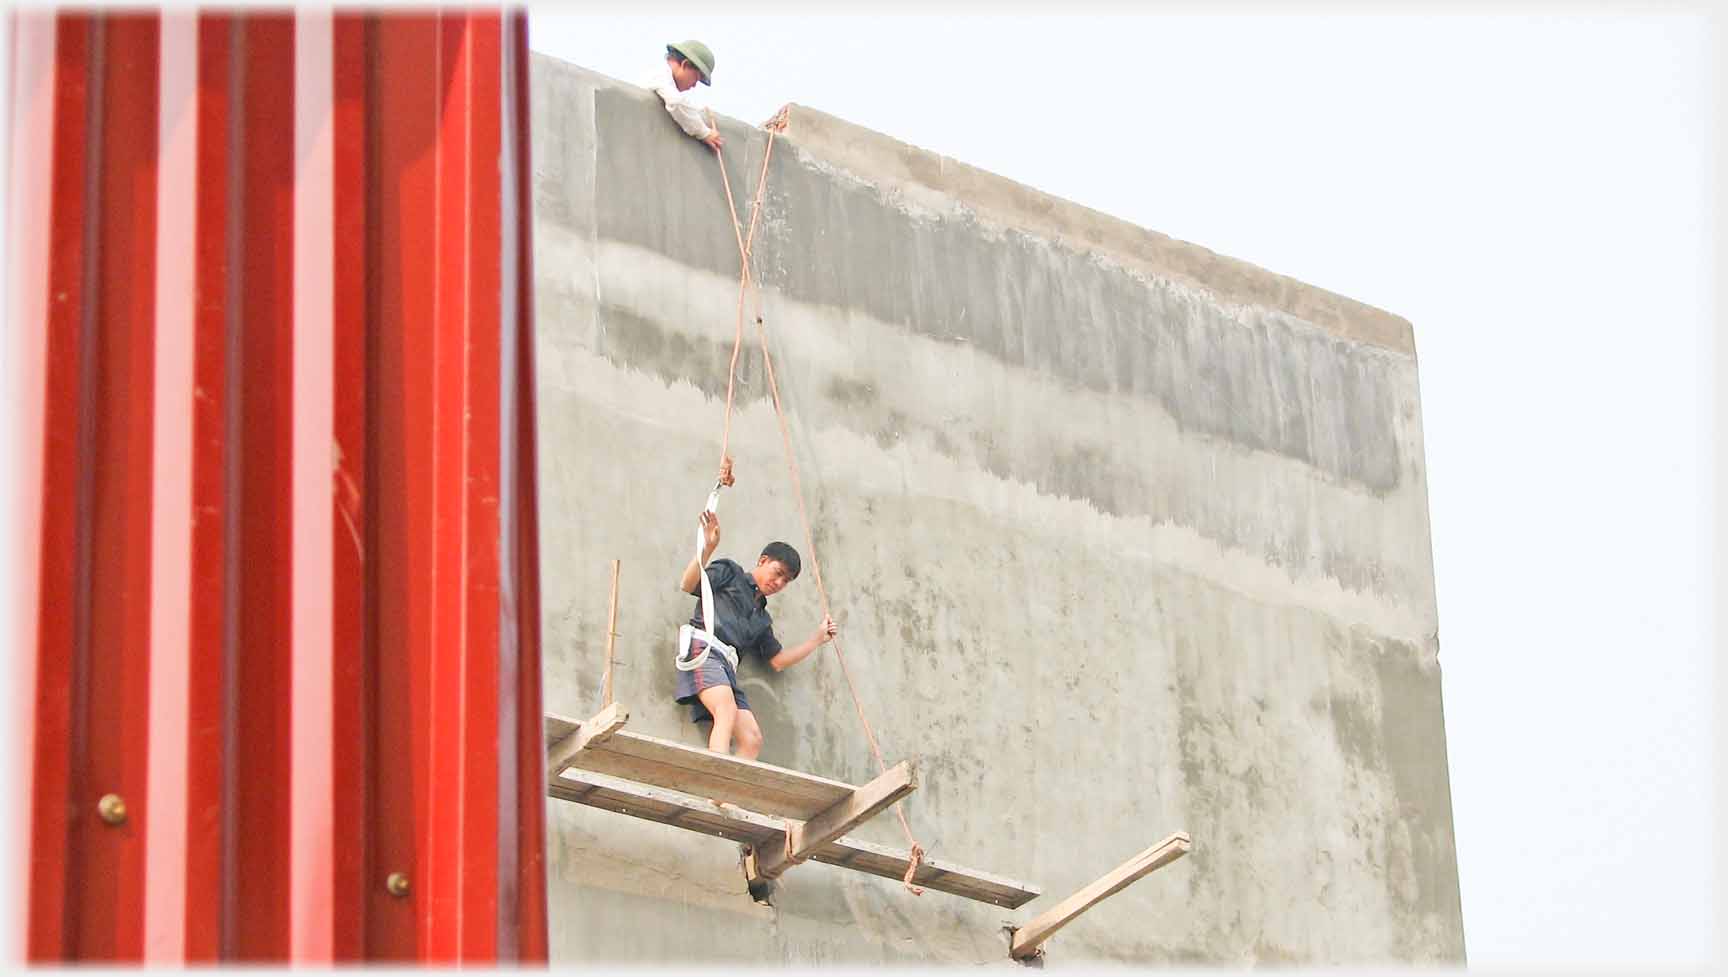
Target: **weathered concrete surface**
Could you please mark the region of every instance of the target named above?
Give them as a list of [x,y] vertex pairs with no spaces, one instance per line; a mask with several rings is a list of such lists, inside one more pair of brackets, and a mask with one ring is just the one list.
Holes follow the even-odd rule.
[[[921,786],[907,804],[918,838],[936,856],[1042,885],[1046,896],[1014,913],[817,864],[791,871],[772,909],[748,899],[732,845],[667,827],[551,801],[551,921],[555,962],[1003,963],[1003,921],[1022,922],[1173,829],[1192,833],[1195,852],[1086,914],[1049,945],[1051,967],[1077,961],[1261,963],[1463,962],[1463,939],[1446,760],[1417,374],[1409,324],[1382,311],[1128,225],[797,106],[772,158],[757,251],[768,325],[827,579],[861,698],[890,758],[918,757]],[[674,589],[716,463],[739,255],[712,154],[680,134],[645,91],[539,56],[532,85],[547,708],[578,716],[599,708],[609,559],[623,559],[617,692],[639,730],[701,744],[701,733],[671,701],[673,633],[692,603]],[[780,675],[744,669],[772,762],[863,783],[874,769],[837,664],[826,653]],[[722,552],[748,561],[768,538],[803,542],[755,343],[747,347],[732,438],[740,484],[724,498]],[[733,191],[746,208],[766,141],[762,131],[723,119]],[[809,574],[773,602],[783,638],[803,638],[819,615]],[[898,844],[896,821],[884,815],[857,834]]]

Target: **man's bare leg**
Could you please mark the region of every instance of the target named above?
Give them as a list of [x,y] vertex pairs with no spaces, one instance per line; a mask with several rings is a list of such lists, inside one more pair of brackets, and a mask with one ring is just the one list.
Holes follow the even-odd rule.
[[[740,714],[731,688],[725,684],[702,689],[698,694],[698,698],[713,717],[708,749],[713,752],[729,753],[737,718]],[[750,724],[755,725],[753,718]]]
[[741,709],[736,711],[734,734],[737,746],[737,755],[743,758],[754,760],[759,756],[764,742],[763,734],[751,710]]

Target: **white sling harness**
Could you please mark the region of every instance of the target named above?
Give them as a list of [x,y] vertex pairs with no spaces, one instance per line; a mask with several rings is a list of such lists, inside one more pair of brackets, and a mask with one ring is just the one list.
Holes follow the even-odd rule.
[[[680,627],[678,638],[678,648],[675,664],[680,671],[694,671],[705,663],[710,652],[718,650],[736,671],[738,664],[738,656],[736,650],[719,639],[713,632],[717,627],[711,584],[704,564],[699,566],[700,593],[703,624],[711,630],[703,630],[687,623]],[[701,564],[705,538],[704,530],[699,520],[695,540],[695,560]],[[717,482],[707,499],[705,509],[709,514],[716,513],[721,485]],[[705,647],[693,657],[689,655],[694,639],[699,639]]]

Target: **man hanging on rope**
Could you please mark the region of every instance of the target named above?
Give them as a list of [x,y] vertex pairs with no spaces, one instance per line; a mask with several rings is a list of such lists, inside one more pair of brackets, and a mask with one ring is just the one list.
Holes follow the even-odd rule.
[[[702,572],[708,574],[717,621],[711,626],[702,619],[702,603],[699,597],[691,625],[710,630],[740,653],[753,653],[778,672],[803,660],[837,634],[837,627],[827,615],[811,637],[794,647],[784,649],[774,633],[766,601],[798,577],[801,567],[801,557],[791,545],[776,541],[764,547],[755,566],[748,571],[730,559],[709,560],[720,542],[721,532],[717,514],[704,509],[700,516],[704,541],[700,559],[693,558],[680,577],[680,589],[697,596]],[[677,671],[676,702],[691,705],[693,722],[712,721],[709,750],[728,754],[735,745],[737,756],[755,760],[763,746],[763,735],[738,680],[733,663],[721,654],[711,653],[699,668]],[[720,477],[721,484],[732,485],[731,461],[724,461]],[[692,656],[702,651],[699,639],[691,649]]]
[[710,49],[700,41],[688,40],[667,44],[664,66],[656,70],[646,85],[660,97],[668,113],[687,134],[718,152],[723,144],[721,135],[703,119],[701,112],[686,94],[699,82],[710,86],[715,60]]

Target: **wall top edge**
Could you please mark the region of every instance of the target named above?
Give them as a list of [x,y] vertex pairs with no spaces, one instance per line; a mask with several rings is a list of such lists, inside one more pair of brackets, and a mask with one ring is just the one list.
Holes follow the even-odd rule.
[[[1406,319],[1353,299],[1137,225],[797,103],[789,103],[784,138],[810,156],[877,187],[943,195],[985,221],[1036,236],[1147,275],[1178,280],[1213,293],[1220,301],[1282,312],[1342,338],[1414,357],[1413,327]],[[641,88],[537,52],[533,59],[541,68],[556,66],[600,87]],[[753,125],[715,113],[722,121],[748,127]]]

